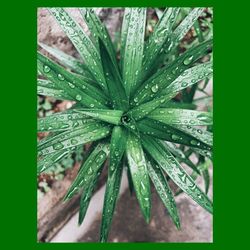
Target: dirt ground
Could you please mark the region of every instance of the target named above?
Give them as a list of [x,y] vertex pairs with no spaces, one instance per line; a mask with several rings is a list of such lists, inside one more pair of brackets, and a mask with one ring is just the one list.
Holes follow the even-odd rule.
[[[176,199],[176,201],[181,221],[181,230],[177,230],[169,217],[165,208],[154,189],[152,187],[152,201],[151,220],[149,224],[146,223],[142,217],[138,203],[134,194],[131,196],[128,190],[124,193],[118,201],[109,237],[109,242],[213,242],[212,229],[212,216],[202,208],[190,199],[187,195],[183,194],[179,195]],[[99,214],[89,230],[79,241],[82,242],[98,242],[99,238],[99,229],[101,221],[101,214]],[[201,181],[200,186],[202,187],[203,183]],[[210,192],[210,198],[211,196],[211,190]]]

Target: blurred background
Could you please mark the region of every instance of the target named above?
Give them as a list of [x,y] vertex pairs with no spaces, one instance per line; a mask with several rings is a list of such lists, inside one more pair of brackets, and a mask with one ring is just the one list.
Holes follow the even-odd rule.
[[[81,163],[84,159],[84,152],[88,149],[89,145],[78,147],[77,152],[69,156],[61,162],[56,164],[48,171],[38,176],[37,186],[38,212],[38,242],[99,242],[99,229],[101,221],[101,215],[107,172],[103,171],[83,223],[79,228],[78,223],[79,195],[66,203],[61,202],[76,175]],[[182,227],[178,232],[163,206],[152,185],[152,215],[150,223],[146,224],[142,216],[134,193],[129,193],[126,175],[122,179],[121,193],[116,209],[109,238],[109,242],[212,242],[212,216],[184,194],[177,195],[176,200],[180,215]],[[38,41],[61,50],[78,58],[77,51],[52,17],[45,8],[39,8],[37,15],[38,19],[37,36]],[[119,36],[124,8],[95,8],[96,12],[107,27],[117,50],[119,50]],[[51,97],[37,96],[37,113],[40,118],[70,108],[75,102],[55,100]],[[200,82],[194,98],[198,110],[209,110],[212,106],[212,81]],[[202,34],[207,37],[212,37],[212,8],[207,8],[198,20]],[[184,38],[178,48],[179,53],[184,51],[199,42],[199,35],[193,27]],[[164,8],[149,9],[148,14],[146,37],[152,32]],[[73,8],[66,8],[86,32],[87,28],[77,9]],[[211,165],[209,169],[210,179],[209,197],[212,197],[212,170]],[[190,8],[182,8],[179,19],[181,21]],[[205,185],[202,178],[198,178],[197,182],[203,190]],[[46,136],[46,133],[38,133],[38,141]],[[195,154],[189,157],[193,162],[197,161]],[[45,55],[52,57],[41,49]],[[173,183],[169,184],[176,189]]]

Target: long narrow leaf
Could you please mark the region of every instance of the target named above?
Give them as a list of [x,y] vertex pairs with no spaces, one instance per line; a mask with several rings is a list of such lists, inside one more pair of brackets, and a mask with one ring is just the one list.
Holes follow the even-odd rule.
[[208,62],[193,67],[184,71],[181,75],[166,88],[163,92],[165,94],[173,93],[177,93],[182,90],[212,75],[213,71],[213,66],[212,62]]
[[197,111],[181,109],[162,108],[158,108],[152,112],[147,117],[167,124],[192,125],[192,126],[197,125],[211,125],[213,121],[212,118],[212,113],[208,112]]
[[124,50],[121,58],[123,67],[122,70],[122,74],[125,88],[127,96],[130,96],[130,94],[134,89],[137,85],[138,79],[142,69],[142,62],[144,43],[145,26],[146,20],[146,8],[130,8],[128,13],[124,16],[125,20],[127,17],[126,15],[129,15],[129,20],[127,24],[128,25],[126,34],[126,38],[123,40],[124,44]]
[[110,55],[105,46],[101,40],[99,40],[100,51],[101,55],[101,59],[108,89],[110,97],[111,97],[112,103],[113,108],[118,109],[127,110],[128,106],[128,99],[125,92],[119,70],[118,69],[118,65],[116,61],[112,61]]
[[50,154],[57,151],[68,148],[72,148],[78,145],[85,144],[89,142],[97,140],[105,137],[109,135],[110,131],[110,127],[106,125],[99,123],[94,122],[96,123],[91,123],[79,128],[72,130],[66,131],[55,136],[50,138],[50,140],[48,140],[44,143],[39,142],[38,147],[38,151],[41,155],[45,155]]
[[59,62],[61,64],[66,67],[70,69],[74,72],[82,75],[92,80],[94,79],[92,75],[90,73],[87,67],[77,59],[71,56],[56,48],[48,46],[48,45],[42,43],[38,43],[41,48],[42,48],[57,59]]
[[211,145],[206,143],[207,142],[207,138],[202,137],[198,138],[193,136],[192,133],[189,133],[173,126],[168,125],[157,121],[152,120],[147,118],[142,120],[137,123],[137,127],[141,133],[147,135],[151,135],[157,138],[168,141],[197,148],[208,151],[211,150]]
[[57,64],[48,58],[39,53],[38,54],[38,68],[41,73],[49,80],[59,89],[63,90],[63,93],[66,93],[76,101],[90,107],[104,107],[108,104],[106,96],[98,89],[84,81],[83,79],[76,75],[67,71],[62,67]]
[[47,80],[41,79],[37,79],[37,94],[40,95],[52,97],[59,100],[71,100],[73,101],[75,99],[70,96],[64,91],[63,90],[58,88],[53,82]]
[[151,201],[150,200],[150,186],[148,174],[147,169],[146,162],[143,150],[138,138],[130,132],[129,137],[127,143],[127,156],[130,170],[135,190],[137,198],[139,202],[140,207],[146,221],[149,222],[150,216]]
[[54,164],[65,158],[69,153],[70,151],[69,149],[65,149],[58,152],[54,152],[54,153],[44,157],[44,158],[39,160],[37,164],[37,174],[39,174],[45,171],[51,167],[55,165]]
[[164,103],[159,107],[164,108],[180,109],[190,109],[194,110],[198,107],[196,105],[192,103],[178,102],[172,101],[167,102]]
[[98,109],[78,109],[77,112],[81,114],[85,114],[86,115],[94,118],[98,120],[100,120],[113,124],[117,125],[120,124],[121,118],[123,113],[124,112],[120,110],[116,110]]
[[69,100],[74,101],[74,99],[65,94],[66,93],[62,90],[54,89],[41,86],[38,86],[37,89],[37,94],[40,95],[45,96],[52,97],[58,100]]
[[197,19],[201,14],[204,10],[204,8],[194,8],[188,15],[179,25],[175,30],[173,34],[174,38],[176,42],[180,41],[190,29],[193,25]]
[[163,14],[155,27],[153,32],[149,37],[148,41],[146,42],[145,47],[143,65],[143,69],[141,79],[143,80],[152,71],[153,66],[155,63],[155,61],[163,51],[163,47],[165,43],[169,42],[171,39],[170,37],[172,32],[171,30],[173,25],[175,22],[179,12],[180,8],[166,8]]
[[140,120],[149,114],[157,108],[167,101],[173,97],[162,96],[164,97],[156,98],[154,100],[147,102],[135,107],[128,112],[128,114],[136,120]]
[[207,51],[211,49],[212,45],[212,40],[209,40],[203,43],[202,43],[195,47],[188,50],[171,63],[161,69],[147,80],[141,86],[135,93],[131,100],[131,104],[135,106],[145,102],[153,99],[157,96],[161,94],[162,90],[166,89],[166,87],[170,85],[176,78],[191,66],[195,62],[200,58],[207,54]]
[[68,110],[66,111],[57,113],[46,117],[40,118],[38,119],[37,126],[37,131],[39,132],[52,131],[63,131],[82,126],[86,124],[89,122],[93,122],[93,119],[90,119],[90,117],[86,115],[80,113],[74,110]]
[[101,172],[101,169],[98,169],[100,170],[96,172],[95,176],[93,176],[92,182],[88,182],[87,184],[89,185],[87,187],[85,186],[80,199],[79,217],[78,218],[78,225],[81,225],[85,217],[90,201],[97,183],[98,178]]
[[120,126],[115,126],[112,131],[111,139],[110,152],[110,158],[109,171],[109,175],[111,175],[113,171],[117,168],[121,161],[121,160],[126,148],[127,134],[126,130]]
[[163,203],[167,209],[169,213],[171,218],[178,229],[180,228],[180,221],[174,197],[169,186],[165,177],[161,169],[158,165],[153,164],[150,162],[148,162],[148,169],[149,175]]
[[87,35],[83,30],[78,23],[76,23],[70,15],[62,8],[47,8],[50,12],[55,18],[58,23],[69,38],[72,42],[77,50],[84,61],[86,66],[89,70],[93,76],[104,90],[107,90],[105,81],[104,76],[102,70],[100,56],[97,49]]
[[83,164],[80,169],[77,176],[68,191],[64,199],[65,200],[71,199],[82,187],[87,187],[95,180],[97,172],[98,172],[105,161],[106,160],[109,153],[109,145],[106,143],[99,143],[91,153],[87,159]]
[[213,208],[212,203],[208,197],[201,190],[195,183],[193,180],[185,171],[169,151],[165,148],[161,142],[149,137],[143,138],[143,145],[147,151],[152,157],[161,167],[178,186],[186,193],[196,202],[202,207],[212,214]]
[[175,125],[175,127],[184,132],[188,134],[193,136],[195,138],[202,141],[208,145],[212,146],[213,144],[213,137],[212,133],[207,131],[203,129],[197,128],[191,126],[179,125]]
[[[104,43],[110,56],[112,61],[118,71],[118,68],[116,64],[116,55],[112,41],[107,29],[105,25],[104,25],[96,14],[93,8],[80,8],[80,11],[91,33],[92,38],[95,43],[96,47],[99,48],[99,38]],[[101,49],[100,47],[100,51],[101,53]]]
[[118,198],[119,193],[122,174],[122,165],[121,163],[117,165],[115,169],[112,173],[108,178],[106,186],[105,194],[104,199],[104,203],[102,217],[101,229],[100,238],[100,242],[106,242],[108,237],[108,234],[110,229],[114,211],[115,209],[116,202]]
[[179,162],[184,163],[199,175],[200,175],[200,173],[198,169],[194,163],[187,157],[186,156],[181,149],[177,148],[175,144],[166,141],[165,144],[166,148],[177,158]]

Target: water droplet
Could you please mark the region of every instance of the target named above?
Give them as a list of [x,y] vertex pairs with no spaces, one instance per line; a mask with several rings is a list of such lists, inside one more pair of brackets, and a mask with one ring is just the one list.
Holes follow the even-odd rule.
[[75,121],[72,126],[74,128],[80,125],[79,124],[77,121],[76,121]]
[[182,138],[181,137],[177,135],[174,134],[170,137],[174,140],[178,140]]
[[63,148],[65,146],[60,142],[55,144],[54,143],[53,148],[55,150],[59,150]]
[[75,85],[69,82],[68,83],[69,87],[71,88],[75,88]]
[[57,76],[59,80],[63,81],[65,79],[63,75],[59,74],[57,75],[59,76]]
[[196,117],[201,121],[208,122],[211,122],[211,118],[204,114],[200,114]]
[[45,73],[49,73],[50,71],[50,67],[49,67],[46,65],[44,65],[43,70]]
[[186,82],[182,82],[181,87],[185,88],[186,86],[187,88],[188,83]]
[[191,144],[197,146],[201,144],[196,140],[191,140],[190,144],[191,142]]
[[184,65],[188,65],[192,62],[193,56],[189,56],[191,57],[187,57],[183,62]]
[[87,172],[88,175],[92,175],[93,173],[93,169],[90,167]]
[[76,100],[81,101],[82,98],[81,95],[77,94],[79,95],[76,95]]
[[151,90],[154,94],[155,93],[157,92],[159,88],[157,84],[153,86],[152,85]]
[[92,109],[95,105],[94,104],[90,104],[90,106]]
[[197,129],[197,132],[201,134],[204,132],[200,129]]
[[72,145],[76,145],[78,142],[79,141],[75,139],[71,139],[71,143]]

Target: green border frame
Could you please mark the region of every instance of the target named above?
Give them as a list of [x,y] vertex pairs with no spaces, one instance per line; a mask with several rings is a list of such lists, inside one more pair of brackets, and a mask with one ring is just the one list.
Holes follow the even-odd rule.
[[[218,249],[241,246],[248,241],[247,226],[247,217],[249,208],[244,205],[247,197],[242,191],[248,190],[249,169],[243,157],[248,155],[248,139],[245,131],[248,131],[248,123],[243,123],[243,117],[250,112],[242,109],[248,107],[249,79],[245,79],[249,71],[249,58],[248,41],[245,36],[248,31],[249,8],[241,1],[231,4],[226,1],[191,0],[167,1],[145,1],[137,0],[120,2],[103,0],[82,1],[59,1],[39,0],[31,2],[5,2],[1,9],[1,53],[2,57],[1,92],[1,113],[2,119],[1,126],[2,138],[7,139],[2,142],[1,187],[1,213],[4,217],[1,221],[1,243],[9,247],[32,249],[51,249],[114,248],[127,249],[135,247],[143,249],[147,248],[192,249]],[[207,6],[214,7],[214,52],[214,65],[215,69],[214,78],[214,117],[215,121],[214,132],[215,137],[214,182],[214,243],[123,243],[110,244],[88,243],[37,243],[36,236],[36,122],[36,21],[37,7],[48,6],[60,6],[77,7],[82,5],[89,6],[188,6],[192,7]],[[242,137],[246,143],[245,148],[240,141]],[[240,103],[240,109],[236,107],[235,102]],[[241,54],[245,58],[240,58]],[[241,202],[244,206],[240,207]]]

